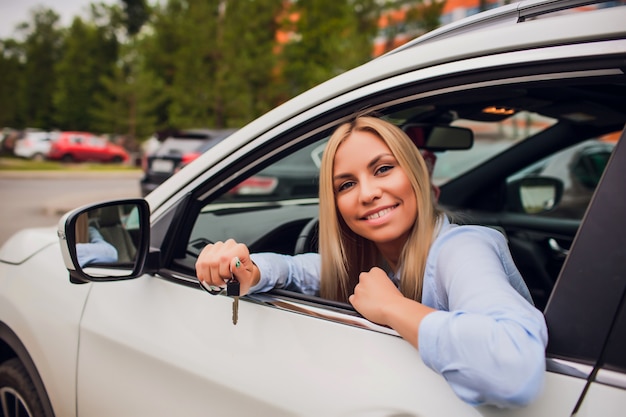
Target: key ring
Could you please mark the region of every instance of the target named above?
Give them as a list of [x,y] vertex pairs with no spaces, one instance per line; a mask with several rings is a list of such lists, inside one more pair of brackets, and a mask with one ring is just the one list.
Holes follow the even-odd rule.
[[204,281],[199,281],[200,285],[200,287],[212,295],[218,295],[224,293],[225,293],[226,289],[224,288],[219,287],[206,284]]
[[[218,295],[227,293],[226,287],[223,288],[218,286],[208,285],[203,281],[199,281],[200,287],[212,295]],[[237,280],[232,271],[232,267],[229,267],[229,271],[232,277],[225,283],[227,284],[232,281],[237,281]],[[238,267],[240,264],[240,260],[236,257],[236,266]]]

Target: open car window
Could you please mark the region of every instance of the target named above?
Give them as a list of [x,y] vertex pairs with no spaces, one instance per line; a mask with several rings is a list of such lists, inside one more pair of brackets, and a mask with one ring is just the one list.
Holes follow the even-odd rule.
[[[459,214],[465,223],[493,226],[505,233],[515,262],[527,283],[537,308],[544,308],[558,277],[585,211],[610,156],[613,143],[602,138],[624,127],[624,116],[605,109],[622,105],[616,98],[626,85],[620,77],[556,79],[548,83],[538,75],[535,80],[528,78],[522,83],[514,79],[489,86],[468,84],[456,92],[422,97],[410,94],[409,88],[402,90],[404,94],[372,109],[375,114],[403,128],[410,125],[445,126],[468,129],[473,133],[473,144],[467,149],[437,149],[433,181],[441,190],[439,204],[453,214]],[[205,244],[232,239],[248,245],[251,253],[270,252],[293,255],[304,227],[318,215],[318,180],[321,156],[328,137],[335,128],[352,115],[346,110],[339,108],[328,113],[324,119],[310,121],[293,131],[281,131],[282,136],[266,139],[231,173],[220,177],[219,187],[215,181],[196,193],[203,200],[196,200],[199,208],[187,235],[185,267],[191,268]],[[512,211],[507,190],[514,181],[527,176],[553,179],[564,184],[563,195],[550,206],[527,212]],[[580,147],[585,148],[567,163],[558,165],[567,169],[559,171],[551,168],[561,157]],[[574,194],[578,202],[570,203],[567,183],[576,178],[581,187]],[[576,206],[577,213],[566,213],[566,206]]]
[[247,245],[252,252],[274,252],[286,254],[293,254],[298,234],[306,222],[317,215],[318,207],[318,185],[320,158],[327,139],[323,138],[281,158],[254,174],[243,179],[223,194],[203,206],[194,225],[190,238],[189,249],[192,253],[197,253],[209,242],[223,241],[232,238]]

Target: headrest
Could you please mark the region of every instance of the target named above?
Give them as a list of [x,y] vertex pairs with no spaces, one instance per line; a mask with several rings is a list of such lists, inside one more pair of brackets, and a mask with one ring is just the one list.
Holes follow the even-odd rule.
[[120,220],[119,208],[116,206],[109,207],[105,207],[100,210],[99,223],[100,227],[106,227],[111,226],[120,225],[121,221]]
[[407,126],[402,128],[409,138],[420,151],[421,154],[426,163],[429,175],[432,176],[437,158],[435,154],[431,151],[423,148],[425,143],[424,130],[423,128],[414,126]]

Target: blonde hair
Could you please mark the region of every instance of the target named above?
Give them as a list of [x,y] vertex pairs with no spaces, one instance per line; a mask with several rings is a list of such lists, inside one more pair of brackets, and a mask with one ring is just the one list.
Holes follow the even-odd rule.
[[426,163],[417,148],[403,131],[393,124],[378,118],[369,116],[360,116],[349,122],[342,124],[335,130],[325,148],[320,169],[319,195],[320,201],[319,232],[319,249],[321,256],[321,272],[320,295],[325,298],[333,300],[347,302],[357,283],[361,272],[368,271],[374,266],[379,266],[383,260],[381,254],[373,242],[356,234],[346,225],[337,209],[333,180],[334,159],[338,148],[353,132],[360,131],[370,132],[384,141],[406,174],[416,195],[418,216],[400,256],[401,273],[400,282],[400,290],[404,296],[421,302],[425,265],[440,211],[437,207],[431,191],[431,184]]

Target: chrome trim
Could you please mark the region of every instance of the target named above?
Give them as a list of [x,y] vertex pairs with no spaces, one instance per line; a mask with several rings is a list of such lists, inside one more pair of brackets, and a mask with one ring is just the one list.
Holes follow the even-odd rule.
[[626,389],[626,374],[618,372],[605,369],[600,369],[597,373],[595,380],[598,383],[622,389]]
[[346,312],[334,311],[329,307],[325,308],[321,307],[316,307],[309,304],[264,293],[259,294],[248,294],[245,298],[279,309],[306,315],[311,317],[324,319],[330,321],[343,324],[366,329],[395,336],[400,337],[396,331],[388,327],[377,325],[356,314],[353,315]]
[[[292,298],[266,293],[256,293],[252,294],[248,294],[240,298],[241,301],[246,301],[264,305],[285,311],[306,315],[312,317],[352,326],[400,337],[396,331],[388,327],[375,324],[360,316],[358,313],[329,306],[314,306],[311,302],[299,301]],[[166,274],[162,273],[155,274],[155,277],[162,279],[196,287],[202,291],[197,279],[178,273],[172,271]],[[226,296],[224,292],[216,296]]]
[[593,366],[566,360],[554,358],[546,358],[546,371],[557,373],[582,379],[588,379],[593,371]]

